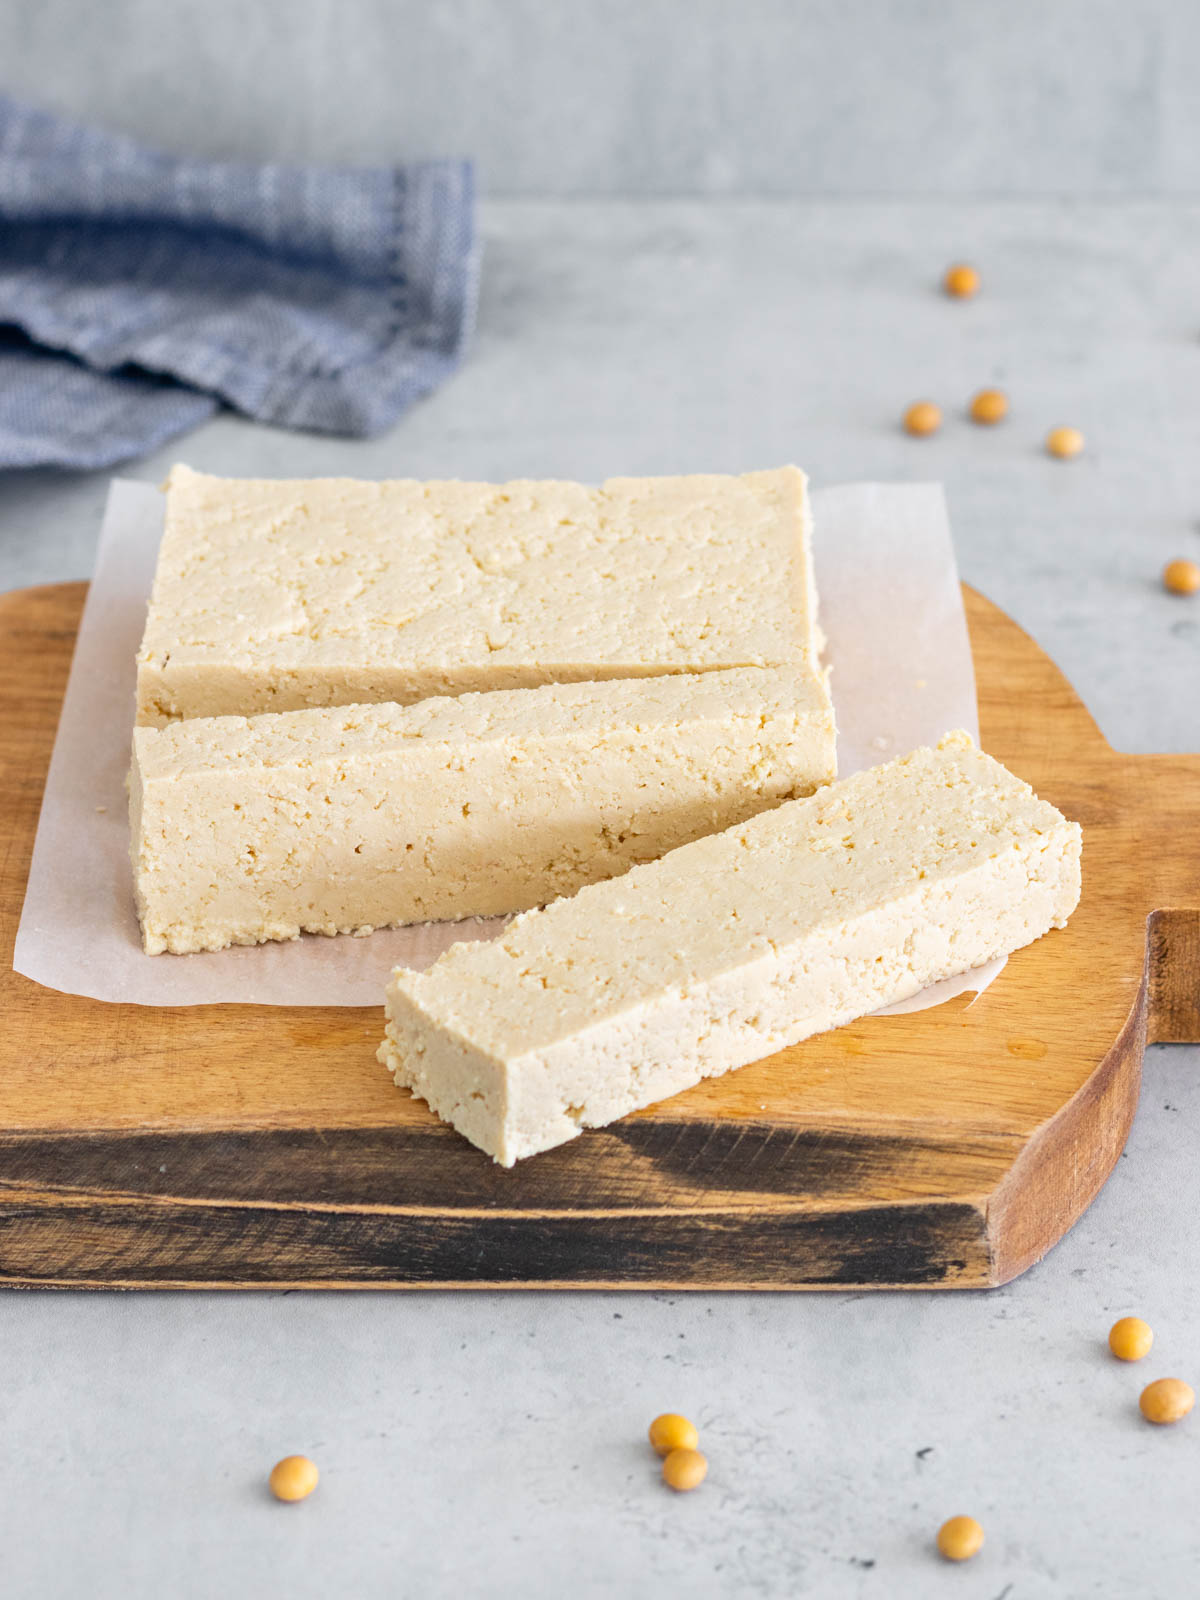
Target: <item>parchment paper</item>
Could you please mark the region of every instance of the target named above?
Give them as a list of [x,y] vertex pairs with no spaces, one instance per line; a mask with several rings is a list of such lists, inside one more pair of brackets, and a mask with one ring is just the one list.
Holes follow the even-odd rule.
[[[134,666],[162,528],[163,497],[150,485],[116,479],[111,487],[93,579],[80,630],[45,792],[14,960],[15,970],[49,988],[112,1002],[165,1006],[224,1003],[306,1006],[379,1006],[392,966],[425,967],[454,941],[494,936],[507,919],[430,924],[357,938],[306,936],[295,942],[179,957],[143,955],[132,902],[126,790],[135,684]],[[839,770],[843,777],[963,727],[977,737],[974,677],[945,504],[939,485],[866,485],[831,488],[814,494],[817,581],[839,728]],[[989,968],[917,997],[915,1005],[935,1003],[992,980]]]

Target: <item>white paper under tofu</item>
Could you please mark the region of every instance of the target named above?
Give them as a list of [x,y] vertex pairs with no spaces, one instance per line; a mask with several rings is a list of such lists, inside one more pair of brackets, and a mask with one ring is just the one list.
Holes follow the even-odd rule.
[[[394,966],[425,967],[454,942],[495,936],[504,923],[475,921],[429,924],[352,939],[305,938],[289,943],[170,958],[144,955],[132,899],[125,781],[129,768],[135,665],[162,529],[163,496],[150,485],[118,480],[113,484],[50,769],[14,959],[14,970],[50,988],[113,1002],[166,1006],[221,1003],[375,1007]],[[845,774],[938,739],[951,726],[977,732],[973,671],[943,495],[937,485],[853,485],[813,492],[814,559],[839,735],[839,771]]]
[[422,974],[398,969],[388,990],[386,1036],[379,1056],[394,1078],[506,1167],[689,1087],[911,995],[974,965],[1001,957],[1066,924],[1080,893],[1080,829],[960,734],[676,850],[623,876],[521,916],[493,943],[454,948]]

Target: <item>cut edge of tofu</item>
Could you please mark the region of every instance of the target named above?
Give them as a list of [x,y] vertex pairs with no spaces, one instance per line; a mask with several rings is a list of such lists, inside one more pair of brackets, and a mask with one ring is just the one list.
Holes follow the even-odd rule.
[[831,712],[799,668],[753,668],[685,677],[558,686],[427,701],[414,706],[377,705],[183,721],[162,729],[134,729],[130,845],[136,905],[147,954],[185,954],[297,937],[302,933],[342,934],[420,922],[516,912],[630,867],[831,781],[836,767],[836,733]]

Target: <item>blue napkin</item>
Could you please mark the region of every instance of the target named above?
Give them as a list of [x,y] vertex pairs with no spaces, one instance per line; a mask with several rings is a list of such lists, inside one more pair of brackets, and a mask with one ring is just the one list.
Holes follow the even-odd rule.
[[472,328],[477,282],[472,167],[463,161],[432,161],[391,168],[347,169],[203,162],[173,158],[0,96],[0,467],[102,467],[145,452],[204,419],[222,403],[274,425],[354,436],[375,435],[454,370]]

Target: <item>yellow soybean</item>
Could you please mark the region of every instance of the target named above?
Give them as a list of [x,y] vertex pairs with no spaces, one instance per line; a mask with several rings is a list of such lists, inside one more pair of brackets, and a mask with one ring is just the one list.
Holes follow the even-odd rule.
[[663,1460],[662,1475],[664,1480],[674,1491],[685,1492],[695,1489],[704,1479],[707,1473],[708,1465],[706,1457],[696,1449],[678,1448],[671,1451]]
[[294,1502],[306,1498],[317,1486],[319,1474],[315,1463],[303,1456],[296,1455],[283,1458],[277,1462],[270,1473],[269,1484],[271,1491],[279,1501]]
[[951,1561],[965,1561],[975,1556],[984,1544],[984,1532],[978,1521],[968,1515],[959,1515],[951,1518],[942,1525],[937,1534],[937,1548],[944,1558]]

